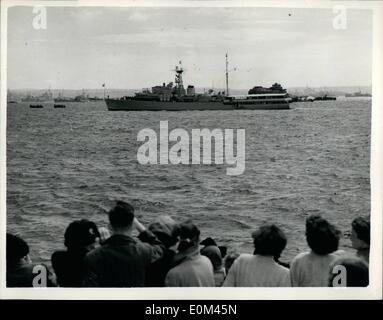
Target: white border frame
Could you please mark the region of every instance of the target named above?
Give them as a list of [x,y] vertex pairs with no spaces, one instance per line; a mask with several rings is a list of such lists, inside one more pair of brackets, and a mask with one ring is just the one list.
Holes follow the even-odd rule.
[[[202,300],[206,299],[215,300],[254,300],[258,299],[277,300],[285,299],[290,300],[298,299],[303,300],[319,299],[323,300],[332,299],[382,299],[382,231],[383,221],[382,217],[383,209],[382,201],[383,189],[383,94],[383,1],[234,1],[229,0],[223,1],[182,1],[169,0],[159,1],[121,1],[115,0],[43,1],[1,0],[1,90],[0,119],[0,254],[0,299],[64,299],[73,300],[77,299],[128,300],[182,300],[189,299]],[[36,6],[57,7],[62,6],[153,7],[279,7],[310,8],[330,8],[339,5],[357,9],[371,9],[373,13],[373,48],[372,77],[371,148],[370,178],[371,186],[371,235],[372,241],[370,263],[370,286],[366,288],[216,288],[156,288],[94,289],[82,288],[78,289],[56,288],[43,288],[13,289],[5,288],[5,245],[6,223],[6,131],[7,109],[6,97],[7,93],[7,11],[10,6]]]

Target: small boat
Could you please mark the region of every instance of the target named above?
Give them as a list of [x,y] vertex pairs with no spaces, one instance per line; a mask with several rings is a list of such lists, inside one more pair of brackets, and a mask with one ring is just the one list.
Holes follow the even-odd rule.
[[32,104],[31,103],[30,108],[43,108],[43,105],[39,104],[36,105]]
[[65,108],[66,106],[62,104],[54,104],[54,108]]
[[319,96],[314,99],[316,101],[323,101],[332,100],[336,100],[336,97],[333,97],[325,95],[323,96]]

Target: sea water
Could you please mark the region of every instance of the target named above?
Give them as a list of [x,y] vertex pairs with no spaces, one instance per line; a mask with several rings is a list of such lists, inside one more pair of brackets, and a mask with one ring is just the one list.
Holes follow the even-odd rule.
[[[65,109],[55,109],[49,103],[42,109],[30,109],[27,103],[9,104],[7,110],[7,230],[20,235],[30,244],[32,260],[48,262],[53,251],[64,248],[63,241],[65,229],[72,220],[85,218],[92,220],[100,226],[107,226],[107,211],[116,200],[124,200],[133,204],[139,219],[146,225],[160,215],[169,215],[178,221],[191,219],[201,228],[201,238],[212,237],[221,245],[244,252],[253,252],[251,232],[264,222],[278,223],[289,239],[281,260],[288,261],[298,253],[307,249],[304,232],[306,216],[319,213],[335,224],[344,233],[349,232],[352,219],[359,215],[368,215],[370,210],[370,134],[371,100],[347,100],[340,101],[324,101],[291,104],[291,110],[186,111],[182,112],[109,112],[103,101],[80,103],[66,103]],[[226,166],[213,164],[207,165],[140,165],[137,160],[137,151],[142,142],[137,141],[137,133],[144,128],[159,128],[159,121],[168,121],[169,129],[182,128],[189,131],[196,128],[246,129],[246,171],[240,176],[226,176]],[[351,251],[349,238],[342,238],[341,247]]]

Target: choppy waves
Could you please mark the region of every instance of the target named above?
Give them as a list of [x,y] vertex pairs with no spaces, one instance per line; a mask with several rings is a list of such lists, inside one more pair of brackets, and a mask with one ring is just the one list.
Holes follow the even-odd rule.
[[[134,205],[141,220],[147,223],[160,214],[168,214],[179,220],[192,219],[201,227],[203,237],[212,236],[222,244],[247,252],[252,252],[250,233],[258,225],[264,222],[275,222],[282,226],[290,240],[283,257],[287,260],[306,247],[304,236],[304,221],[307,215],[315,213],[322,214],[346,232],[355,216],[369,213],[370,207],[369,162],[371,101],[330,101],[291,105],[294,110],[282,111],[129,112],[108,112],[102,102],[69,104],[66,109],[29,109],[28,104],[13,104],[8,106],[7,137],[7,230],[21,234],[31,245],[33,259],[47,261],[53,251],[63,247],[63,234],[68,223],[75,219],[84,218],[92,219],[100,225],[107,225],[106,212],[116,199],[128,200]],[[140,143],[136,139],[138,131],[144,128],[152,128],[158,132],[160,119],[169,121],[169,129],[218,128],[246,129],[246,171],[241,176],[226,176],[226,165],[158,165],[144,166],[137,163],[136,154]],[[349,247],[348,240],[344,239],[341,246]]]

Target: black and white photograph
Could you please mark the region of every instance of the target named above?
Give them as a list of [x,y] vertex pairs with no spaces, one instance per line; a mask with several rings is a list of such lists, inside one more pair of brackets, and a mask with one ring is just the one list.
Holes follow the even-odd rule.
[[[382,32],[376,27],[382,24],[383,3],[364,1],[295,2],[175,1],[95,1],[8,1],[1,2],[1,94],[1,296],[24,298],[108,298],[112,296],[129,299],[214,299],[220,297],[250,299],[335,298],[382,299],[382,103],[381,82]],[[145,314],[158,315],[164,310],[154,305]],[[229,305],[223,312],[237,311]]]

